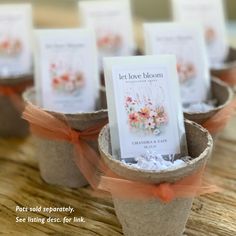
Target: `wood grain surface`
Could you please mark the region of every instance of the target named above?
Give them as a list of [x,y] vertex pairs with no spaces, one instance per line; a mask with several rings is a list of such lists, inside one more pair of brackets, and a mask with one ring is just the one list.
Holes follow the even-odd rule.
[[[80,236],[118,236],[123,235],[121,227],[114,210],[111,197],[104,195],[103,196],[95,194],[89,187],[77,190],[48,185],[41,179],[34,150],[34,140],[30,137],[24,140],[18,140],[14,139],[8,140],[0,139],[0,235],[27,236],[56,235],[71,236],[75,235]],[[232,236],[236,235],[236,128],[236,117],[235,117],[215,145],[215,149],[211,160],[209,163],[209,171],[212,178],[223,189],[221,193],[212,194],[196,198],[193,205],[190,217],[187,224],[186,233],[187,236]],[[54,14],[51,10],[47,11],[43,8],[39,8],[35,14],[37,21],[36,25],[47,26],[57,26],[64,27],[77,25],[77,19],[73,16],[62,11],[58,11]],[[48,223],[44,224],[38,223],[16,223],[16,217],[29,217],[57,217],[62,219],[64,217],[84,217],[86,223]],[[16,206],[27,207],[34,207],[38,206],[47,207],[72,207],[76,210],[72,214],[66,213],[32,213],[16,212]],[[140,26],[136,28],[136,36],[139,46],[143,44],[142,33],[142,29]],[[58,20],[52,21],[55,17]]]
[[[91,236],[95,235],[106,236],[117,236],[122,235],[122,230],[118,220],[115,214],[112,201],[110,197],[105,195],[101,196],[94,193],[89,187],[77,190],[47,185],[40,177],[37,162],[34,157],[34,140],[30,137],[24,140],[0,140],[0,235],[72,235]],[[229,126],[216,143],[214,152],[211,160],[209,164],[209,170],[210,174],[216,183],[223,188],[223,192],[197,198],[194,202],[192,209],[191,215],[187,224],[186,235],[191,236],[231,236],[236,235],[236,154],[236,138],[233,134],[236,130],[236,118],[234,118]],[[66,216],[71,217],[84,217],[86,223],[71,223],[67,224],[57,223],[16,223],[16,216],[21,217],[57,217],[62,218]],[[70,215],[69,213],[22,213],[16,212],[16,206],[33,207],[39,206],[46,207],[66,207],[70,206],[75,208],[75,212]]]

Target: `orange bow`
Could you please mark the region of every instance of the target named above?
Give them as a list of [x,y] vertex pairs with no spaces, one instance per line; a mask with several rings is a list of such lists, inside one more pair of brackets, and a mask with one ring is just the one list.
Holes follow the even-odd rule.
[[214,192],[218,190],[215,186],[203,186],[202,179],[203,170],[201,170],[191,176],[189,176],[174,184],[166,183],[160,184],[158,185],[128,180],[121,177],[111,171],[104,163],[98,154],[88,143],[90,140],[97,140],[100,131],[107,121],[102,122],[90,128],[83,131],[77,131],[73,130],[64,122],[56,118],[52,115],[31,104],[28,103],[23,114],[23,118],[29,122],[31,129],[34,134],[46,139],[67,141],[74,144],[76,152],[75,158],[75,162],[82,173],[94,190],[98,190],[110,192],[114,196],[127,199],[127,198],[136,199],[144,199],[157,198],[165,202],[169,202],[179,197],[193,197],[197,194],[201,194]]
[[217,72],[216,71],[216,76],[217,76],[223,80],[223,81],[232,86],[235,86],[236,84],[236,65],[233,65],[233,67],[229,69],[225,69],[221,71]]
[[235,113],[236,111],[236,100],[235,98],[232,102],[223,109],[218,112],[203,124],[203,127],[207,129],[210,133],[214,135],[220,132],[225,128],[229,121]]
[[29,80],[22,82],[16,85],[6,85],[0,84],[0,95],[3,96],[7,97],[11,100],[13,105],[15,106],[17,110],[22,111],[24,106],[24,104],[21,98],[21,94],[25,91],[26,88],[32,86],[33,84],[32,80]]

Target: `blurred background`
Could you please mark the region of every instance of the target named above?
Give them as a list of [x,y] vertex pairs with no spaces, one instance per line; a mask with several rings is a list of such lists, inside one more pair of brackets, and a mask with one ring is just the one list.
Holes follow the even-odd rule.
[[[48,27],[54,28],[67,27],[74,27],[78,26],[78,21],[77,4],[78,0],[0,0],[0,3],[31,3],[34,7],[34,21],[35,27],[41,28]],[[170,19],[171,15],[170,4],[169,5],[170,0],[131,0],[133,7],[133,11],[135,18],[148,21],[153,21],[157,20],[162,21]],[[226,12],[226,14],[228,21],[227,27],[230,38],[236,38],[236,0],[224,0]]]
[[[77,17],[76,13],[77,9],[77,4],[78,0],[0,0],[0,3],[20,3],[29,2],[34,5],[35,15],[35,23],[39,26],[43,26],[46,24],[50,24],[55,27],[71,26],[71,24],[76,24]],[[136,17],[142,18],[146,20],[165,20],[170,18],[170,11],[169,0],[132,0],[133,4],[133,10]],[[224,0],[226,9],[227,18],[232,21],[236,20],[236,0]]]

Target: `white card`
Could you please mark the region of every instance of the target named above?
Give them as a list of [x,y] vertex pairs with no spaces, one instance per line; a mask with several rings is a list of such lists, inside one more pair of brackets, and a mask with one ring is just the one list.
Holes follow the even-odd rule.
[[146,50],[146,54],[156,55],[167,54],[174,54],[177,59],[177,70],[178,72],[180,85],[182,102],[184,104],[199,103],[204,102],[208,99],[210,91],[210,75],[205,44],[204,40],[203,31],[201,27],[197,25],[192,25],[177,23],[149,23],[144,25],[144,30]]
[[205,38],[207,45],[209,57],[210,62],[212,67],[216,66],[224,61],[227,55],[228,51],[228,45],[226,33],[226,24],[225,20],[224,9],[222,0],[172,0],[173,6],[173,12],[175,20],[179,20],[185,22],[194,22],[201,23],[204,28],[205,34]]
[[97,44],[99,53],[99,60],[100,70],[104,69],[102,66],[102,62],[103,57],[126,56],[133,55],[136,47],[135,46],[132,25],[131,9],[129,0],[106,0],[104,1],[79,1],[79,7],[80,19],[82,26],[91,28],[95,31],[97,40]]
[[99,82],[96,47],[95,37],[92,31],[84,29],[83,30],[75,29],[68,29],[64,30],[37,30],[35,33],[35,41],[36,45],[35,56],[35,65],[36,83],[38,98],[38,103],[43,107],[50,110],[66,113],[73,113],[94,111],[96,107],[96,101],[98,97],[99,87]]
[[146,154],[153,151],[162,155],[187,155],[185,131],[179,91],[179,86],[176,67],[176,60],[174,56],[137,56],[135,57],[105,58],[104,61],[109,117],[109,121],[112,145],[112,153],[114,158],[128,161]]
[[5,78],[9,78],[25,74],[32,74],[32,49],[31,45],[32,29],[32,9],[30,4],[18,4],[6,5],[2,4],[4,5],[0,5],[0,77]]

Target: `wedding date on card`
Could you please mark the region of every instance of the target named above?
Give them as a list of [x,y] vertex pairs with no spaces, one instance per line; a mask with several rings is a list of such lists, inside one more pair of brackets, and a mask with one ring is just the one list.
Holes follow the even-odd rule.
[[144,23],[144,29],[146,54],[150,55],[173,54],[177,57],[177,69],[181,92],[181,96],[183,105],[188,104],[205,102],[209,98],[210,90],[210,78],[209,65],[207,57],[206,48],[204,40],[203,31],[200,25],[195,24],[173,23]]
[[10,78],[15,76],[32,74],[32,49],[31,45],[32,29],[32,9],[30,4],[1,4],[0,7],[0,78]]
[[223,1],[221,0],[172,0],[172,4],[173,14],[174,19],[178,21],[189,22],[194,22],[201,23],[204,29],[205,33],[205,39],[207,46],[209,59],[212,67],[216,67],[224,61],[227,55],[228,51],[228,45],[226,31],[226,21],[225,19]]
[[78,5],[79,7],[80,19],[81,25],[85,27],[92,28],[95,32],[97,40],[97,46],[99,51],[99,55],[100,69],[103,69],[102,65],[102,61],[103,57],[110,56],[126,56],[133,55],[135,51],[136,47],[134,40],[132,25],[132,20],[130,2],[129,0],[104,0],[100,1],[79,1]]
[[35,66],[37,97],[38,103],[43,107],[47,109],[59,112],[68,113],[89,112],[95,110],[99,92],[99,81],[95,37],[92,31],[85,29],[69,29],[67,30],[36,30],[35,35],[36,50],[35,53]]
[[176,67],[176,60],[174,56],[138,56],[134,57],[104,58],[104,65],[109,115],[109,119],[112,147],[112,153],[114,158],[129,161],[153,151],[162,155],[187,155],[186,141],[183,116],[181,105]]

